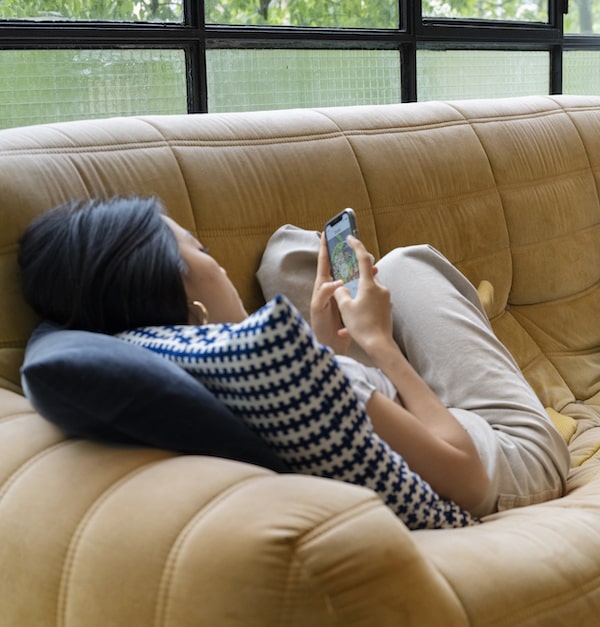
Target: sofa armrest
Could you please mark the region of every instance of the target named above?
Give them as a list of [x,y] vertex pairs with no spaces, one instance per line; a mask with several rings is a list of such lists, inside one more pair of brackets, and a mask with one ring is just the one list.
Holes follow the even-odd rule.
[[65,440],[16,394],[0,390],[0,440],[22,453],[0,458],[0,538],[0,613],[5,627],[28,624],[142,627],[149,625],[290,626],[366,626],[443,624],[449,626],[466,624],[464,613],[450,587],[418,550],[409,532],[371,491],[329,480],[297,475],[282,475],[251,465],[210,457],[173,455],[164,451],[142,448],[106,446],[80,440]]

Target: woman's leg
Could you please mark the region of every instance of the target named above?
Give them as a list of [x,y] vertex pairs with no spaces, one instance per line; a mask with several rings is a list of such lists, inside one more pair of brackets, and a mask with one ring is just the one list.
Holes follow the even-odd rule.
[[391,291],[395,339],[415,369],[463,425],[473,439],[490,477],[491,489],[478,514],[555,498],[562,493],[570,459],[565,443],[553,427],[537,397],[525,380],[510,353],[496,338],[481,306],[476,290],[464,276],[437,251],[429,246],[421,245],[394,250],[379,261],[378,279]]

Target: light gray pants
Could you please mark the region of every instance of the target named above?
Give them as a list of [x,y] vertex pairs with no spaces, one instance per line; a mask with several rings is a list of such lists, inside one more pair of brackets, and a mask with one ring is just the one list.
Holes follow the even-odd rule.
[[540,502],[558,497],[563,493],[569,465],[569,455],[565,442],[554,428],[543,407],[508,351],[497,339],[482,308],[477,292],[471,283],[439,252],[426,244],[393,250],[378,262],[378,280],[391,291],[395,339],[411,364],[464,427],[473,440],[490,478],[490,488],[486,498],[473,514],[482,516],[496,511]]

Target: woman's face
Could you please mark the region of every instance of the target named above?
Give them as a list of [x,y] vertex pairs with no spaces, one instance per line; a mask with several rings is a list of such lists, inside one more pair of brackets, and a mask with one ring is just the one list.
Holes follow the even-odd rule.
[[172,230],[178,243],[180,254],[189,270],[182,274],[183,283],[190,309],[189,320],[190,324],[198,324],[198,312],[191,302],[196,301],[202,302],[208,311],[210,322],[218,323],[225,322],[239,322],[245,319],[248,315],[236,289],[227,275],[225,270],[207,253],[198,240],[188,231],[184,229],[170,218],[165,216],[164,218]]

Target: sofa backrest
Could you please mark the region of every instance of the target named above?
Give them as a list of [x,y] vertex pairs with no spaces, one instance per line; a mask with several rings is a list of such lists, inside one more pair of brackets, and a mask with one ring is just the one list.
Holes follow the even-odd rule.
[[600,325],[594,322],[600,312],[600,98],[532,97],[515,99],[425,103],[256,113],[150,117],[74,122],[0,131],[0,286],[3,296],[0,308],[0,385],[18,388],[23,346],[37,320],[21,300],[16,263],[17,241],[24,228],[38,214],[66,200],[134,194],[159,196],[175,220],[196,234],[229,273],[250,311],[263,303],[255,275],[265,243],[276,228],[286,223],[319,230],[327,218],[348,205],[356,210],[362,239],[377,257],[402,244],[430,243],[450,258],[475,284],[488,279],[496,290],[491,315],[497,334],[507,343],[545,403],[558,408],[575,399],[600,399],[600,340]]

